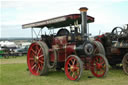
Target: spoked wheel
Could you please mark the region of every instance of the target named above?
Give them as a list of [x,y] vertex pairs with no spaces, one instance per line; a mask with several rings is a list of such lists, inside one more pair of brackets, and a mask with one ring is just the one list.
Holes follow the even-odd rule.
[[97,77],[101,77],[105,76],[108,72],[109,68],[108,67],[108,62],[104,55],[100,54],[97,54],[93,57],[95,58],[92,58],[91,64],[91,68],[90,69],[93,75]]
[[27,56],[27,62],[29,70],[33,75],[41,75],[46,74],[47,70],[46,60],[47,56],[46,58],[46,52],[44,46],[44,44],[42,42],[38,41],[39,42],[35,42],[30,45]]
[[67,59],[65,63],[65,73],[68,79],[73,80],[79,80],[83,71],[83,64],[79,57],[78,57],[75,55],[70,55]]
[[123,67],[124,72],[128,75],[128,52],[124,57],[122,61]]
[[123,34],[124,32],[123,33],[123,28],[121,27],[115,27],[115,29],[114,27],[111,33],[111,34],[113,38],[113,40],[118,40],[119,36]]

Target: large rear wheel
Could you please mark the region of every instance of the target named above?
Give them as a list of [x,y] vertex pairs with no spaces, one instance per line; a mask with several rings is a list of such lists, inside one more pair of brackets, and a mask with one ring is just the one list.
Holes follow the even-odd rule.
[[91,68],[90,69],[93,75],[97,77],[101,77],[105,76],[108,72],[109,68],[108,65],[109,67],[108,62],[104,55],[102,54],[96,54],[92,59],[91,64]]
[[48,70],[47,65],[47,54],[46,56],[47,53],[44,47],[45,47],[43,43],[40,41],[36,42],[35,42],[30,45],[27,56],[27,62],[29,70],[33,75],[42,75],[46,74]]
[[83,71],[83,64],[79,57],[78,57],[75,55],[70,55],[67,59],[65,63],[65,73],[68,79],[73,80],[79,80]]
[[124,73],[125,72],[128,76],[128,52],[123,58],[122,62],[123,66]]

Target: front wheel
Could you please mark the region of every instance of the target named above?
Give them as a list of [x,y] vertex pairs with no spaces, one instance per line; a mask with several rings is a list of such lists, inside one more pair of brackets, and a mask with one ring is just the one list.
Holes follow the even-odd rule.
[[91,63],[91,68],[90,69],[93,75],[97,77],[102,77],[107,75],[105,74],[107,74],[109,69],[109,65],[107,60],[103,54],[97,54],[92,58]]
[[124,73],[125,72],[128,76],[128,52],[123,58],[122,62],[123,66]]
[[65,63],[65,73],[68,79],[73,80],[79,80],[83,71],[83,64],[79,57],[75,55],[70,55],[67,59]]

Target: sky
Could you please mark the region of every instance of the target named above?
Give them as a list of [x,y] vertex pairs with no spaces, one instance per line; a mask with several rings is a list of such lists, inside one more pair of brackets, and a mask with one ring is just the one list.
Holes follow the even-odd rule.
[[64,15],[76,13],[80,13],[78,9],[81,7],[86,7],[89,9],[87,13],[89,15],[95,17],[95,22],[90,24],[89,25],[89,32],[94,36],[99,34],[99,30],[100,31],[102,32],[100,33],[111,32],[112,29],[117,26],[122,26],[126,24],[128,24],[128,0],[1,0],[0,3],[0,7],[1,11],[0,16],[0,38],[4,38],[23,37],[31,37],[31,29],[22,29],[22,25],[28,23],[43,20],[47,19]]

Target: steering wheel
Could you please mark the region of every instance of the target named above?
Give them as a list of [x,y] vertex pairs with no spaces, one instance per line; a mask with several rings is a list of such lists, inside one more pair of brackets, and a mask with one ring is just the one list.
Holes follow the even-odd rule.
[[112,33],[112,39],[116,40],[120,37],[119,36],[123,34],[123,28],[121,27],[116,27],[112,30],[111,35]]

